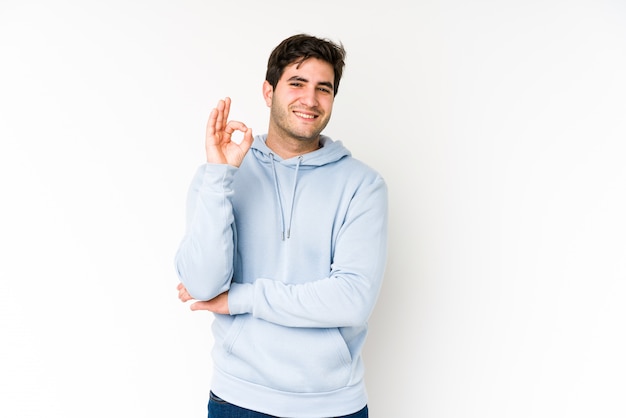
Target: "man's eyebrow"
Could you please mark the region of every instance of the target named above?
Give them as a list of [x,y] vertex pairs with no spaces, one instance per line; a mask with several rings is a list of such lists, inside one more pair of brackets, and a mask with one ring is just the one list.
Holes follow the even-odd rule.
[[287,81],[297,81],[308,82],[308,80],[300,76],[296,76],[298,75],[290,77]]
[[317,84],[320,86],[325,86],[332,90],[333,90],[333,84],[331,82],[325,81],[327,82],[321,82]]
[[[287,81],[298,81],[306,83],[310,81],[307,79],[297,75],[289,78]],[[326,81],[318,83],[319,86],[325,86],[331,89],[332,90],[333,89],[333,85],[332,83],[328,81]]]

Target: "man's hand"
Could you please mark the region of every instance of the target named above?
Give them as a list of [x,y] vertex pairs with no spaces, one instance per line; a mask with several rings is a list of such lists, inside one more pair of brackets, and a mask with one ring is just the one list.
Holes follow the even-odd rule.
[[[190,309],[194,311],[201,310],[206,310],[218,314],[230,315],[230,312],[228,306],[228,291],[223,293],[208,301],[198,301],[191,304]],[[182,283],[179,283],[177,287],[179,299],[183,302],[186,302],[193,299]]]
[[[207,163],[228,164],[239,167],[245,155],[248,151],[253,141],[252,129],[246,127],[244,123],[236,121],[228,121],[228,117],[230,109],[231,99],[228,97],[219,101],[217,107],[212,110],[207,123],[205,148],[206,148]],[[244,135],[243,140],[238,144],[232,140],[232,134],[236,131],[241,131]]]

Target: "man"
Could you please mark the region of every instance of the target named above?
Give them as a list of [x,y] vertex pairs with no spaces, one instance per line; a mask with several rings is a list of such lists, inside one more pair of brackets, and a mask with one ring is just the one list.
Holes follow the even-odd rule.
[[[301,33],[285,39],[270,54],[263,90],[264,99],[271,110],[267,134],[254,137],[244,122],[228,121],[231,99],[225,98],[210,113],[206,133],[206,163],[197,170],[187,197],[187,229],[176,255],[175,265],[181,281],[178,288],[181,301],[195,300],[190,309],[215,312],[212,328],[215,342],[212,352],[214,362],[208,417],[368,417],[362,351],[367,331],[367,322],[378,296],[386,261],[387,227],[387,187],[379,174],[353,157],[341,143],[321,134],[329,121],[344,67],[345,51],[342,45]],[[231,140],[235,130],[244,133],[239,143]]]

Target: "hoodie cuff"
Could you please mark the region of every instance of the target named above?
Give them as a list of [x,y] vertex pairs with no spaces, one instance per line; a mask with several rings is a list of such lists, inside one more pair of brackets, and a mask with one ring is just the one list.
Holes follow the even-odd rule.
[[247,284],[231,283],[228,295],[228,306],[230,315],[234,315],[252,313],[254,289],[253,284]]
[[200,167],[202,175],[202,179],[204,187],[207,187],[212,190],[220,191],[224,189],[230,189],[234,174],[237,170],[237,167],[225,164],[216,164],[206,163]]

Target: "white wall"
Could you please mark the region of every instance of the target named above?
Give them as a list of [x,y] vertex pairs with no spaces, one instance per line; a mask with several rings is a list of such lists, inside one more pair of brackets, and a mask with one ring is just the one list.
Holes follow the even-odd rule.
[[626,307],[626,164],[626,5],[619,1],[386,1],[373,5],[360,1],[111,1],[0,1],[0,327],[0,416],[205,417],[210,365],[209,313],[191,312],[176,299],[173,255],[183,232],[184,198],[191,175],[202,161],[204,125],[210,108],[226,94],[233,98],[233,118],[244,120],[257,134],[266,130],[267,113],[260,90],[268,53],[282,38],[301,31],[342,41],[348,50],[347,68],[327,134],[344,141],[358,157],[380,170],[388,181],[391,196],[390,255],[385,285],[373,316],[366,355],[371,417],[622,417],[626,415]]

